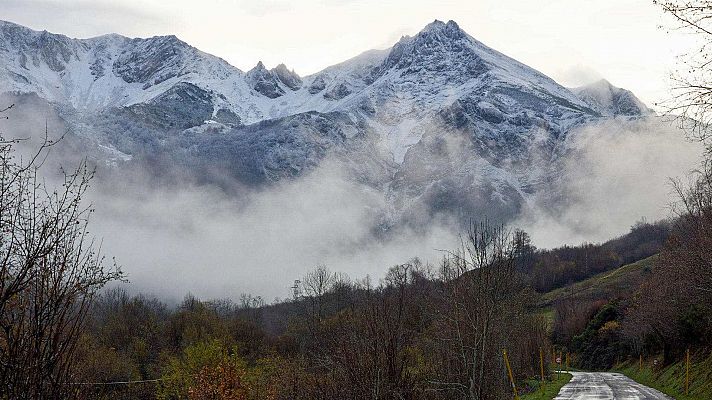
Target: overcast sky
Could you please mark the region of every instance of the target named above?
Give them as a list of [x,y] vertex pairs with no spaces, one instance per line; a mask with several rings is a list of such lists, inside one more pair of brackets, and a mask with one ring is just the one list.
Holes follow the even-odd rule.
[[415,33],[432,20],[454,20],[467,32],[484,43],[545,73],[567,86],[580,85],[604,76],[615,85],[631,89],[649,105],[665,97],[668,73],[675,67],[675,57],[690,47],[692,37],[659,28],[669,22],[651,0],[436,0],[199,0],[146,1],[142,0],[0,0],[1,18],[32,27],[82,38],[113,32],[133,37],[172,34],[203,50],[221,57],[245,71],[261,60],[270,68],[282,61],[302,75],[310,74],[369,49],[389,47],[403,35]]

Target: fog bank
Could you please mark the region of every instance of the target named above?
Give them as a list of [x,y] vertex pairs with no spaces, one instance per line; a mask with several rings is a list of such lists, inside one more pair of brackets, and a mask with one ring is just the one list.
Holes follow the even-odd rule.
[[600,242],[625,233],[637,221],[643,218],[650,222],[670,216],[670,204],[676,200],[672,190],[671,179],[683,178],[700,165],[703,149],[703,144],[688,141],[675,122],[656,117],[643,120],[629,120],[617,119],[591,125],[573,131],[566,141],[576,150],[563,164],[562,173],[554,195],[558,202],[552,206],[550,193],[541,194],[514,223],[530,232],[537,246],[549,247],[586,242]]

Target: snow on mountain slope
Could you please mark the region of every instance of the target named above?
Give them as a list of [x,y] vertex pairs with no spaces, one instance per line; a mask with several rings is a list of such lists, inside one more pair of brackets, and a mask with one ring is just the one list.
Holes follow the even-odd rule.
[[[397,163],[401,163],[410,147],[419,141],[429,120],[442,111],[466,103],[478,112],[483,119],[500,123],[515,119],[534,121],[549,113],[546,123],[553,126],[559,132],[567,130],[595,112],[573,93],[539,72],[484,45],[462,31],[456,23],[435,21],[414,37],[404,37],[391,49],[369,52],[306,78],[304,88],[283,98],[294,105],[291,112],[314,110],[319,111],[343,111],[366,116],[382,135],[383,144]],[[508,129],[500,127],[496,129],[499,135]]]
[[255,122],[272,115],[272,103],[263,99],[249,85],[246,74],[219,58],[200,51],[173,36],[162,36],[143,39],[131,39],[113,34],[87,39],[71,39],[66,36],[36,31],[8,22],[0,22],[0,84],[3,90],[24,93],[34,92],[52,102],[84,112],[95,112],[103,109],[145,103],[165,92],[178,83],[191,83],[211,93],[215,107],[215,114],[222,108],[233,110],[244,122]]
[[653,112],[631,92],[614,86],[604,79],[584,86],[571,89],[572,91],[594,110],[604,116],[638,116],[652,113]]
[[[50,101],[67,104],[80,110],[94,110],[146,102],[180,82],[192,83],[214,94],[216,102],[234,110],[245,123],[307,111],[328,111],[348,109],[365,89],[372,98],[374,89],[385,90],[390,83],[397,84],[422,105],[446,102],[477,86],[472,80],[482,73],[514,85],[521,85],[585,107],[573,94],[543,75],[481,44],[461,31],[454,22],[444,23],[436,20],[413,38],[405,37],[391,49],[369,52],[306,78],[302,88],[300,77],[282,65],[269,71],[260,63],[246,74],[219,58],[202,52],[172,36],[132,39],[113,34],[89,39],[71,39],[66,36],[36,31],[8,22],[0,22],[0,56],[3,62],[2,89],[23,92],[36,92]],[[262,90],[255,89],[256,80],[261,80]]]
[[557,174],[556,160],[566,153],[566,134],[576,126],[618,115],[641,116],[649,111],[632,93],[603,82],[571,91],[540,72],[490,48],[468,35],[454,22],[434,21],[413,37],[403,37],[390,49],[369,51],[304,78],[282,64],[270,70],[260,62],[247,73],[172,36],[132,39],[112,34],[89,39],[72,39],[62,35],[39,32],[8,22],[0,22],[0,92],[34,93],[57,107],[76,133],[130,158],[167,157],[173,164],[192,169],[197,166],[209,170],[217,165],[244,183],[259,184],[304,174],[333,154],[355,179],[384,191],[391,200],[387,214],[391,222],[415,223],[442,213],[463,214],[485,211],[496,218],[512,217]]

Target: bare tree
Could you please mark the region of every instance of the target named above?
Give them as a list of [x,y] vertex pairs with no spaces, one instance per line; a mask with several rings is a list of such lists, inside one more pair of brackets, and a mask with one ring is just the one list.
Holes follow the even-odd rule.
[[676,182],[675,187],[679,200],[674,210],[678,217],[673,235],[666,248],[664,254],[672,254],[667,262],[680,264],[678,274],[684,272],[695,279],[690,284],[690,289],[708,297],[712,301],[712,160],[708,160],[702,169],[696,172],[691,183],[686,185]]
[[[441,268],[443,291],[435,330],[436,334],[432,343],[437,376],[431,381],[435,390],[448,392],[447,398],[458,398],[475,400],[504,398],[508,389],[501,359],[501,349],[507,347],[518,349],[511,352],[525,358],[536,353],[533,349],[545,342],[543,326],[527,311],[533,299],[528,297],[523,282],[516,273],[515,248],[512,235],[503,227],[484,223],[472,225],[459,251],[450,253],[443,261]],[[537,365],[533,362],[512,360],[514,365]],[[519,373],[530,372],[519,369]]]
[[339,280],[339,276],[329,270],[323,265],[318,265],[314,270],[308,273],[301,281],[302,291],[307,298],[311,306],[311,316],[316,322],[321,322],[324,316],[325,296]]
[[97,291],[109,281],[122,277],[115,265],[107,269],[100,253],[100,247],[89,234],[87,228],[89,217],[93,210],[81,202],[93,174],[84,162],[73,172],[64,174],[64,178],[57,189],[50,188],[38,174],[44,155],[52,143],[45,134],[45,140],[35,155],[25,162],[17,156],[15,149],[16,141],[0,140],[0,391],[6,399],[71,398],[75,388],[67,384],[70,379],[73,356],[91,301]]
[[[655,263],[655,268],[637,292],[627,313],[624,325],[624,334],[640,349],[644,343],[652,343],[662,348],[665,362],[672,362],[682,355],[678,352],[688,346],[708,342],[712,339],[712,327],[708,321],[712,321],[712,221],[712,164],[708,160],[703,168],[692,175],[689,183],[675,182],[678,199],[673,208],[676,217],[673,223],[671,234]],[[659,350],[653,346],[652,351]]]
[[672,28],[695,34],[699,39],[699,47],[690,53],[681,55],[681,68],[672,75],[673,86],[671,99],[659,105],[664,107],[668,114],[676,116],[682,128],[687,130],[693,138],[706,142],[710,135],[709,128],[712,118],[712,0],[654,0],[653,3],[661,7],[664,12],[672,17],[676,22]]
[[321,339],[322,365],[336,376],[342,391],[337,397],[347,399],[407,399],[424,398],[417,393],[422,394],[422,372],[416,367],[417,339],[424,327],[424,314],[421,309],[427,297],[427,291],[416,283],[415,267],[411,264],[392,266],[381,285],[374,287],[367,282],[360,287],[352,305],[335,314],[325,325]]

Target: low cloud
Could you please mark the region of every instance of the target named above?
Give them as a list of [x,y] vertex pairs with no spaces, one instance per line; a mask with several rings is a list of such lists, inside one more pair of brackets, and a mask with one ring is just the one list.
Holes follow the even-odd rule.
[[569,87],[577,87],[586,85],[597,81],[603,78],[599,72],[588,66],[579,64],[570,66],[567,68],[556,71],[553,75],[560,84]]
[[[153,294],[175,302],[190,292],[202,298],[237,298],[244,292],[270,299],[289,296],[289,286],[319,263],[358,279],[368,275],[375,279],[382,277],[389,267],[416,257],[436,263],[443,254],[437,249],[450,249],[459,242],[453,224],[428,224],[417,232],[397,228],[385,235],[377,231],[384,221],[387,201],[381,191],[354,181],[337,162],[326,160],[317,169],[293,180],[284,180],[261,189],[247,188],[236,185],[228,191],[212,185],[194,183],[189,171],[168,183],[158,183],[153,175],[140,168],[100,170],[88,199],[96,210],[90,229],[103,243],[104,253],[115,258],[128,274],[130,291]],[[658,118],[646,120],[614,120],[584,127],[571,133],[565,143],[572,149],[571,156],[561,164],[561,173],[552,190],[539,194],[510,226],[527,229],[538,247],[551,247],[588,241],[600,242],[624,233],[642,216],[650,221],[669,216],[669,204],[674,200],[670,179],[685,176],[699,164],[703,145],[687,141],[680,130]],[[60,122],[49,109],[25,100],[0,127],[5,137],[40,137],[47,122],[50,132],[64,132]],[[78,151],[70,146],[53,150],[56,159],[49,159],[44,167],[56,171],[57,164],[76,165]],[[20,143],[21,154],[30,155],[37,140]],[[54,175],[48,174],[50,184]]]
[[416,255],[431,260],[439,254],[437,249],[450,247],[455,237],[443,228],[435,228],[426,233],[403,232],[386,239],[376,239],[373,229],[379,224],[385,201],[381,193],[347,179],[333,163],[325,162],[316,170],[300,178],[236,197],[210,186],[183,185],[169,188],[151,187],[138,179],[124,185],[100,186],[91,196],[97,210],[92,231],[105,239],[104,247],[107,254],[115,255],[129,276],[132,289],[172,299],[178,299],[189,292],[204,298],[228,297],[236,298],[242,293],[252,293],[270,299],[288,296],[291,283],[319,264],[358,278],[366,276],[380,278],[390,266],[407,261]]
[[567,141],[575,150],[562,167],[563,172],[555,192],[541,195],[515,223],[530,232],[537,245],[547,247],[585,242],[600,242],[624,233],[638,220],[645,217],[649,222],[670,216],[670,205],[675,199],[672,192],[671,179],[685,177],[700,164],[703,148],[701,144],[686,140],[683,134],[674,124],[656,117],[643,120],[629,120],[617,119],[587,126],[572,132]]
[[111,33],[124,33],[129,35],[146,31],[146,27],[150,27],[151,32],[160,31],[167,31],[170,26],[181,24],[174,18],[169,18],[147,11],[146,7],[142,8],[116,2],[102,1],[72,0],[4,0],[2,4],[3,15],[2,19],[25,25],[37,30],[47,30],[74,37],[85,38]]

